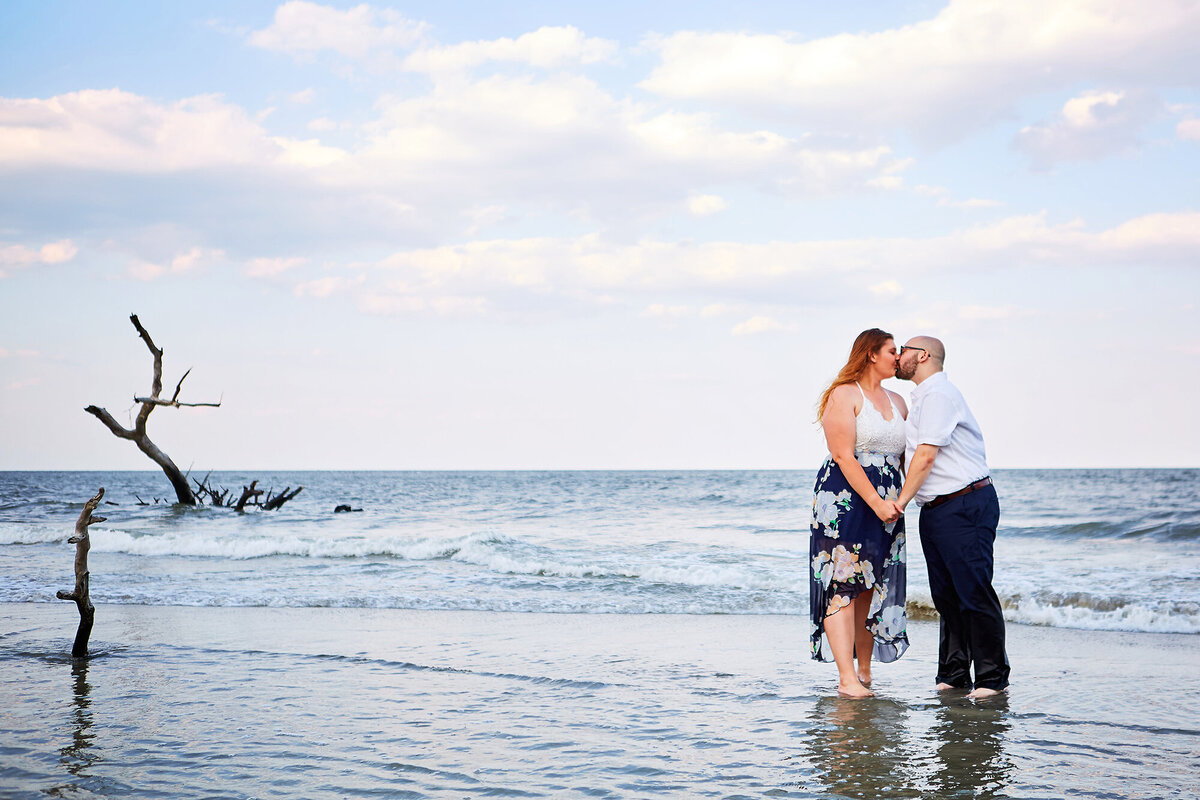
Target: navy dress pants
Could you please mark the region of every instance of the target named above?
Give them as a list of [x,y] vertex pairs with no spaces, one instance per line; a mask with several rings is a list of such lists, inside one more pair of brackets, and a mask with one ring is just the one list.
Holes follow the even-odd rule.
[[[920,539],[927,564],[932,598],[940,617],[939,660],[937,682],[960,688],[974,687],[1000,690],[1008,686],[1010,669],[1005,649],[1005,631],[1001,605],[992,586],[994,541],[1000,513],[996,490],[991,485],[944,502],[934,508],[922,507],[919,518]],[[970,676],[974,664],[974,682]]]

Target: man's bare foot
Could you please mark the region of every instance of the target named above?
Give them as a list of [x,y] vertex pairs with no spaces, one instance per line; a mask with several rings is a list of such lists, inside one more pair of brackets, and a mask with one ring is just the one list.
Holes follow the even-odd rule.
[[1002,690],[997,690],[983,687],[979,687],[968,693],[967,698],[972,699],[983,699],[993,697],[1000,694]]
[[854,685],[839,683],[838,688],[838,695],[845,698],[856,699],[862,699],[871,697],[875,694],[860,683]]
[[938,683],[935,687],[935,691],[941,692],[954,689],[957,688],[949,684],[942,682],[944,683]]

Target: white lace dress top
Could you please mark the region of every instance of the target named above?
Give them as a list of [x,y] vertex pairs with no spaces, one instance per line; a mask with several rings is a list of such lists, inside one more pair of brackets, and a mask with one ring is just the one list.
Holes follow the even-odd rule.
[[856,417],[856,430],[855,453],[875,453],[887,455],[903,455],[905,451],[905,421],[888,393],[888,397],[892,412],[892,419],[887,421],[866,396],[861,387],[855,382],[863,396],[863,405]]

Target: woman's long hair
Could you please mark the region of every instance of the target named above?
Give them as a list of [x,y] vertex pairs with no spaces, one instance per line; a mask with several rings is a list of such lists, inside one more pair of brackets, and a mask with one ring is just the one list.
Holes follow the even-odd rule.
[[866,371],[870,364],[870,356],[880,350],[887,340],[895,338],[890,334],[878,328],[872,328],[859,333],[852,346],[847,362],[830,385],[821,395],[818,408],[818,422],[822,419],[830,396],[838,386],[858,381]]

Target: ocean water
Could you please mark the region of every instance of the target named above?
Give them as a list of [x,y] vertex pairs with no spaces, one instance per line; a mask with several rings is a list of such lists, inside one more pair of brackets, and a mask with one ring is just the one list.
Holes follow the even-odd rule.
[[[210,482],[237,490],[254,477],[265,487],[305,486],[299,496],[274,513],[152,503],[170,494],[161,472],[0,472],[0,603],[44,602],[72,584],[72,547],[64,543],[85,500],[104,485],[107,522],[92,529],[91,592],[96,603],[236,607],[270,606],[569,613],[807,615],[808,528],[814,471],[340,472],[213,473]],[[996,546],[996,586],[1010,621],[1051,627],[1200,634],[1200,470],[1001,470],[993,474],[1003,511]],[[910,607],[915,617],[931,607],[914,512],[907,516]],[[333,514],[343,502],[363,511]]]
[[[0,798],[644,798],[1098,798],[1193,798],[1200,795],[1200,495],[1200,471],[999,471],[994,475],[1003,506],[995,579],[1008,616],[1013,685],[1009,694],[984,702],[933,692],[938,626],[920,613],[929,603],[914,514],[910,515],[911,648],[901,660],[876,668],[871,701],[839,700],[833,666],[808,659],[807,528],[814,472],[214,473],[212,480],[235,489],[253,477],[262,485],[306,487],[278,513],[136,504],[166,491],[160,473],[0,473]],[[73,586],[71,532],[85,500],[104,485],[108,522],[94,527],[90,563],[97,618],[88,660],[68,657],[78,614],[53,592]],[[334,515],[341,502],[364,511]]]
[[76,614],[70,603],[0,604],[0,797],[11,800],[52,797],[195,800],[273,798],[470,798],[700,798],[739,799],[923,798],[927,800],[1194,799],[1200,786],[1200,684],[1197,636],[1009,626],[1014,685],[1009,695],[974,703],[961,692],[933,693],[937,624],[913,621],[909,653],[875,671],[875,699],[857,702],[836,697],[834,667],[809,660],[803,619],[776,615],[561,614],[332,608],[221,608],[125,605],[99,606],[90,659],[68,658]]

